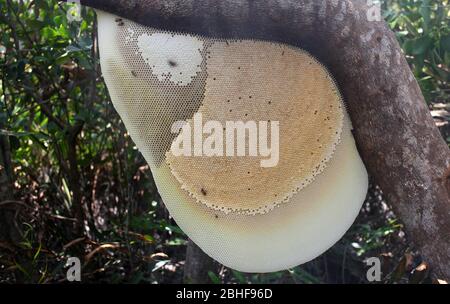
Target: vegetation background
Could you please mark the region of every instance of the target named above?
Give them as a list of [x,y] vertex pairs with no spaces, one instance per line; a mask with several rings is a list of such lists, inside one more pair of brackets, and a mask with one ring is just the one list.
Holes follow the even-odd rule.
[[[73,21],[71,5],[52,0],[0,0],[0,282],[50,283],[66,281],[64,265],[69,256],[82,257],[82,282],[135,283],[179,283],[183,281],[187,238],[168,214],[155,187],[150,169],[132,142],[111,103],[100,71],[97,48],[95,13],[83,7],[80,21]],[[382,258],[383,283],[432,282],[427,264],[410,244],[398,220],[376,185],[371,185],[368,197],[357,220],[342,240],[324,254],[307,264],[282,272],[267,274],[244,274],[213,263],[206,279],[212,283],[366,283],[365,258],[375,256]],[[450,4],[448,0],[390,0],[382,3],[383,16],[396,34],[444,138],[450,143],[449,115],[450,103]]]

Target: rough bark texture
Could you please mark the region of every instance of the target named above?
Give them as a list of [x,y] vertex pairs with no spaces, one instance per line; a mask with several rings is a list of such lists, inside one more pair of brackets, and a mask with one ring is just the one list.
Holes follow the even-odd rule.
[[201,0],[84,0],[83,4],[104,10],[152,27],[226,38],[249,38],[271,40],[295,45],[307,50],[324,63],[334,75],[345,98],[354,127],[354,134],[362,157],[368,170],[382,188],[392,206],[405,225],[407,231],[426,259],[432,266],[436,275],[442,278],[450,279],[450,229],[449,174],[450,156],[448,147],[441,137],[426,106],[420,89],[410,70],[394,35],[383,22],[369,21],[367,17],[368,9],[363,1],[339,0],[231,0],[225,1]]
[[[8,136],[0,134],[0,244],[1,242],[0,250],[1,252],[2,247],[9,247],[12,245],[16,245],[21,240],[20,233],[15,222],[15,217],[17,205],[14,204],[13,197],[12,168],[11,163],[10,146]],[[0,130],[2,127],[1,122],[0,124]]]
[[184,273],[184,283],[193,284],[202,284],[211,283],[208,275],[208,271],[212,271],[214,268],[214,261],[207,255],[191,240],[189,240],[187,247],[186,257]]

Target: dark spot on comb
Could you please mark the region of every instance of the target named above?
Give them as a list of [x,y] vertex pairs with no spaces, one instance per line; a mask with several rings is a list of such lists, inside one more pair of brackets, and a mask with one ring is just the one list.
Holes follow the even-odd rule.
[[136,72],[132,70],[131,73],[134,77],[137,77],[137,73]]
[[205,197],[207,194],[207,193],[205,189],[203,188],[201,188],[201,192]]
[[176,62],[172,60],[168,60],[168,64],[172,67],[176,67],[177,65],[177,63]]

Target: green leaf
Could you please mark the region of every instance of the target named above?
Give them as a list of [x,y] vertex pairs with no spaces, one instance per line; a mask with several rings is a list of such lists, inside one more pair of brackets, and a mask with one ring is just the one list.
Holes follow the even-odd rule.
[[424,65],[424,61],[425,57],[424,54],[420,54],[415,56],[413,62],[414,62],[415,72],[416,75],[419,76],[423,69]]
[[79,120],[85,122],[89,121],[90,117],[92,117],[92,114],[90,110],[85,108],[80,108],[74,118],[76,119],[74,120]]
[[420,55],[426,53],[429,48],[432,44],[433,40],[429,37],[427,36],[423,36],[425,37],[422,37],[410,40],[407,40],[403,46],[405,49],[407,53],[414,55]]
[[152,243],[154,242],[154,238],[150,235],[146,234],[144,236],[145,241],[150,242],[148,243]]
[[26,23],[28,27],[33,29],[36,30],[41,30],[45,25],[46,24],[42,21],[33,19],[27,19]]
[[210,271],[208,271],[208,275],[210,279],[213,284],[221,284],[221,280],[220,279],[214,272]]
[[416,27],[406,15],[401,15],[401,19],[406,27],[409,33],[410,33],[415,36],[419,35],[418,31],[417,31]]
[[53,18],[54,24],[59,25],[63,24],[63,17],[62,15],[58,15]]
[[36,252],[33,257],[33,262],[35,262],[39,255],[41,251],[42,247],[42,243],[40,243],[38,248]]
[[16,137],[21,137],[34,136],[38,138],[43,138],[48,139],[48,136],[42,133],[28,132],[22,132],[12,131],[1,129],[0,130],[0,135],[6,135]]
[[41,35],[44,40],[47,39],[51,39],[55,37],[57,35],[55,30],[48,26],[46,27],[44,27],[41,31]]
[[237,279],[240,284],[246,284],[247,282],[247,281],[242,273],[235,270],[232,270],[233,276]]
[[63,54],[58,57],[55,62],[58,64],[63,64],[69,62],[71,58],[69,52],[67,52]]
[[419,13],[420,13],[423,19],[422,25],[423,24],[424,33],[428,33],[430,27],[431,21],[431,11],[430,6],[428,0],[423,0],[422,3],[422,4],[419,9]]

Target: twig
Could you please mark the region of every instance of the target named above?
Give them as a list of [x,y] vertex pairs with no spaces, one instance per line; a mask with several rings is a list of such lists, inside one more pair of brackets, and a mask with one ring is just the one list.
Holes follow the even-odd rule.
[[72,246],[81,242],[85,241],[86,239],[86,237],[82,237],[71,241],[63,246],[63,250],[65,251]]

